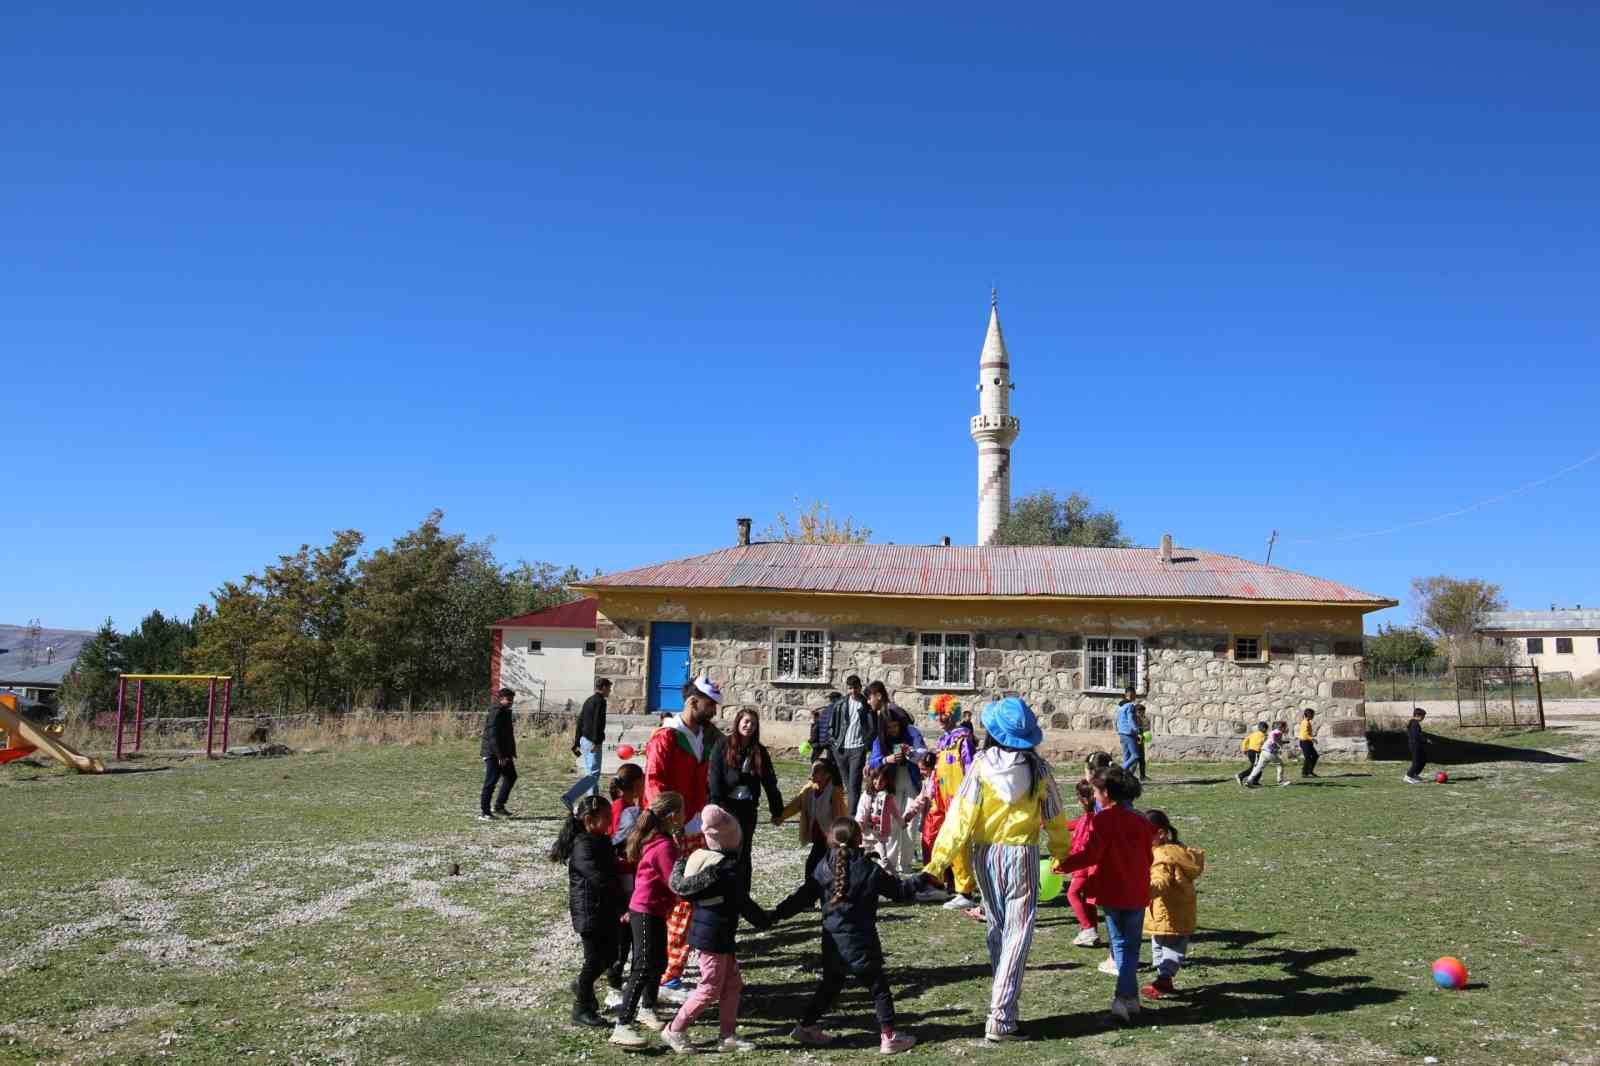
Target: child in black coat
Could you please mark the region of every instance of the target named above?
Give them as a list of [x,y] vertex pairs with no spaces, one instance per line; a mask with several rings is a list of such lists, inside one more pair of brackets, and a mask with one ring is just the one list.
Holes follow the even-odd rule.
[[755,1045],[737,1035],[738,1009],[744,984],[735,954],[737,926],[741,916],[760,930],[772,924],[768,913],[750,899],[740,856],[742,828],[735,814],[710,803],[700,813],[707,848],[677,859],[668,882],[672,892],[694,903],[685,940],[697,951],[701,979],[675,1016],[662,1030],[663,1041],[678,1054],[692,1051],[686,1029],[703,1010],[713,1004],[719,1004],[720,1038],[719,1051],[752,1051]]
[[773,910],[774,923],[811,908],[819,901],[823,902],[822,978],[792,1036],[803,1044],[821,1047],[833,1039],[818,1026],[821,1018],[835,1000],[847,976],[854,976],[872,991],[881,1034],[880,1052],[891,1055],[913,1047],[916,1038],[896,1032],[894,1003],[884,970],[884,956],[876,925],[879,897],[909,903],[930,883],[924,875],[903,879],[893,877],[863,853],[861,827],[852,817],[835,819],[830,830],[831,851],[809,871],[807,882]]
[[626,906],[616,852],[610,838],[611,808],[602,798],[592,794],[579,799],[548,854],[551,861],[567,863],[569,871],[569,909],[574,930],[580,935],[584,953],[579,975],[573,986],[575,1001],[571,1017],[574,1025],[606,1029],[611,1024],[601,1017],[593,983],[613,965],[618,955],[617,944],[623,930],[619,920]]

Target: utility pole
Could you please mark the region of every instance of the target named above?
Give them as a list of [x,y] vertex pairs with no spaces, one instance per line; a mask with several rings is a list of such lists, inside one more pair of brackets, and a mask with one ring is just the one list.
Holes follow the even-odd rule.
[[1270,566],[1273,551],[1278,534],[1276,530],[1273,530],[1269,538],[1265,563]]

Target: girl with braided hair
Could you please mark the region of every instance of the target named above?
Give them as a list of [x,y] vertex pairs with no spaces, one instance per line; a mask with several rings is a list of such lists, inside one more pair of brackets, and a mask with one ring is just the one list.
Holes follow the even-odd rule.
[[847,977],[854,977],[872,991],[880,1032],[880,1051],[884,1054],[900,1053],[915,1045],[915,1037],[896,1031],[894,1003],[886,975],[883,949],[877,930],[878,898],[910,902],[926,883],[922,877],[894,878],[864,854],[860,826],[853,818],[836,818],[829,830],[831,850],[809,873],[806,883],[776,907],[772,914],[775,923],[822,903],[822,975],[817,987],[792,1037],[804,1045],[824,1046],[833,1040],[818,1024],[836,998]]

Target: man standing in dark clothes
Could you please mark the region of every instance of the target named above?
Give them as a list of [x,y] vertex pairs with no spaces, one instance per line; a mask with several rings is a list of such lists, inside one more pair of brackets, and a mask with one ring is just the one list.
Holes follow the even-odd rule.
[[861,677],[851,674],[846,680],[847,691],[844,698],[835,702],[830,712],[830,744],[846,790],[848,812],[853,816],[862,788],[862,778],[869,748],[878,731],[876,717],[865,697]]
[[514,689],[506,687],[499,690],[496,703],[486,715],[480,746],[480,754],[485,764],[485,778],[480,798],[480,821],[493,821],[490,804],[497,782],[499,786],[493,812],[507,818],[514,817],[505,805],[517,777],[515,766],[516,746],[513,731],[512,708],[515,696]]
[[1411,764],[1404,778],[1407,784],[1422,784],[1421,773],[1426,763],[1426,743],[1422,729],[1422,723],[1426,713],[1423,708],[1413,708],[1412,717],[1407,726],[1408,747],[1411,755]]
[[607,721],[607,701],[612,685],[610,679],[600,678],[595,681],[595,692],[584,703],[577,719],[572,752],[580,761],[585,775],[562,796],[562,804],[570,812],[579,798],[590,792],[598,792],[603,744]]

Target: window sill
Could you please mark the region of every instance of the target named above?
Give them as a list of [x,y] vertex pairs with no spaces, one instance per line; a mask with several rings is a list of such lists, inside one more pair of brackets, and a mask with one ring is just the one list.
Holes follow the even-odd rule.
[[914,686],[916,690],[937,692],[946,691],[973,691],[978,687],[973,683],[962,684],[954,683],[946,683],[924,682],[919,681]]
[[[1125,690],[1121,689],[1107,688],[1109,689],[1086,689],[1080,690],[1083,695],[1108,696],[1121,697],[1125,695]],[[1146,697],[1136,693],[1136,701]]]
[[775,685],[823,687],[829,684],[828,678],[809,679],[791,678],[773,678],[770,683]]
[[1243,667],[1257,667],[1270,665],[1270,660],[1264,659],[1242,660],[1229,660],[1235,665]]

